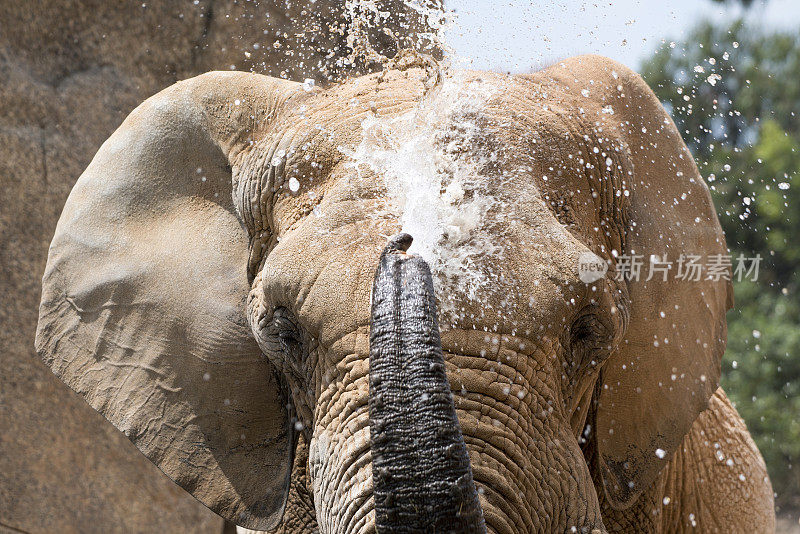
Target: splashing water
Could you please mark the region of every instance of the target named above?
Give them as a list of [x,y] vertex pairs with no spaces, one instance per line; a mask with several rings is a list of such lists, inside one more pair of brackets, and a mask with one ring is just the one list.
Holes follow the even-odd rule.
[[352,159],[351,166],[361,173],[367,168],[385,181],[390,202],[389,210],[398,217],[403,230],[415,237],[411,251],[421,255],[429,264],[434,274],[460,294],[474,300],[480,287],[487,282],[486,276],[477,265],[480,256],[499,252],[484,224],[487,213],[496,201],[485,191],[491,177],[483,170],[487,159],[477,148],[481,132],[477,120],[483,106],[496,89],[480,81],[467,79],[463,72],[445,76],[438,86],[425,96],[415,109],[399,116],[385,118],[372,116],[362,122],[362,141],[349,155]]
[[[496,201],[487,191],[490,176],[485,169],[487,156],[478,149],[481,133],[477,121],[483,106],[496,89],[477,80],[468,80],[464,73],[450,71],[449,65],[463,63],[446,40],[447,33],[459,24],[457,13],[442,8],[441,3],[433,0],[403,0],[404,6],[416,14],[423,23],[415,32],[417,36],[410,46],[418,52],[444,53],[446,64],[442,67],[434,61],[438,83],[427,92],[416,108],[400,116],[390,117],[371,116],[362,122],[362,140],[353,152],[344,150],[352,159],[351,166],[360,173],[367,169],[384,180],[390,200],[388,210],[398,217],[403,231],[415,237],[411,251],[424,257],[439,280],[440,311],[455,312],[453,300],[440,298],[450,292],[474,301],[480,289],[489,282],[490,274],[481,269],[480,258],[489,254],[498,255],[501,251],[485,228],[486,215]],[[388,21],[391,14],[380,9],[378,0],[346,0],[345,9],[352,23],[347,44],[353,52],[347,61],[390,65],[392,61],[375,50],[369,40],[369,29]]]
[[395,42],[398,49],[409,48],[421,53],[429,54],[448,53],[452,55],[454,51],[444,39],[445,34],[449,27],[456,23],[456,16],[454,12],[445,10],[437,0],[404,0],[400,2],[405,8],[405,12],[416,14],[416,20],[410,19],[405,22],[405,27],[401,29],[404,35],[398,35],[390,29],[392,17],[397,14],[389,10],[378,0],[344,0],[345,17],[351,22],[347,37],[347,45],[351,52],[348,57],[343,58],[343,62],[355,64],[362,63],[366,65],[374,64],[385,65],[392,60],[375,48],[370,38],[370,34],[375,34],[377,29]]

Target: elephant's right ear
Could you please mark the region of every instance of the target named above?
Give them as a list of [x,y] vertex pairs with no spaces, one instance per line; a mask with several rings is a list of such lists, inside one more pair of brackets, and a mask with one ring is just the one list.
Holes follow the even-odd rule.
[[[629,196],[622,248],[619,252],[616,277],[627,305],[629,321],[621,342],[602,367],[593,432],[597,445],[597,456],[606,499],[617,510],[627,509],[660,475],[719,386],[720,362],[726,346],[726,311],[734,304],[726,242],[708,189],[681,134],[651,89],[640,76],[621,64],[596,56],[583,56],[561,62],[560,83],[577,91],[588,86],[597,99],[598,130],[618,138],[630,157],[621,195]],[[631,268],[636,255],[644,268],[637,275]],[[687,258],[706,271],[691,274]],[[660,274],[649,269],[657,265],[668,269]],[[622,257],[629,256],[627,273]]]
[[292,441],[285,394],[275,372],[256,345],[245,315],[249,237],[232,202],[231,156],[245,144],[254,128],[261,128],[296,90],[296,84],[250,74],[217,72],[180,82],[146,101],[133,112],[101,148],[72,191],[60,219],[48,255],[36,342],[37,349],[51,370],[126,435],[160,469],[214,512],[240,525],[263,531],[280,522],[288,489]]

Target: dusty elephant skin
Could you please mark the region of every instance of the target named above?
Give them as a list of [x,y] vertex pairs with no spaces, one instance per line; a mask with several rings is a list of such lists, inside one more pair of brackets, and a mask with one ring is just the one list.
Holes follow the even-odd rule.
[[[718,383],[732,290],[726,281],[618,280],[611,275],[621,254],[665,255],[726,253],[725,243],[703,180],[676,129],[650,90],[634,72],[604,58],[577,57],[528,76],[463,71],[438,79],[410,58],[397,70],[361,77],[325,90],[306,91],[297,84],[251,74],[215,72],[179,83],[144,102],[105,143],[71,192],[52,241],[43,288],[36,348],[55,373],[123,432],[169,476],[220,515],[250,529],[280,527],[291,485],[293,433],[308,447],[308,477],[316,521],[321,533],[372,532],[406,516],[403,475],[414,466],[381,464],[409,447],[401,440],[379,460],[381,432],[395,432],[408,421],[385,421],[378,396],[370,396],[370,353],[400,343],[379,366],[414,354],[437,355],[440,346],[460,432],[436,437],[454,440],[452,465],[433,450],[427,465],[445,477],[471,470],[479,506],[471,508],[471,484],[458,485],[468,513],[481,511],[488,532],[767,532],[774,529],[772,494],[764,463]],[[387,281],[376,290],[398,287],[416,305],[370,347],[370,321],[384,317],[380,293],[373,309],[370,288],[387,273],[381,259],[388,237],[414,222],[403,174],[435,168],[437,212],[452,214],[429,252],[439,312],[437,337],[431,301],[417,300],[429,283]],[[406,419],[426,427],[428,411],[456,429],[444,402],[431,412],[426,401],[443,401],[440,373]],[[608,275],[587,284],[579,278],[578,262],[588,254],[611,264]],[[389,259],[412,270],[421,264],[399,254]],[[412,140],[416,151],[395,157]],[[436,221],[423,214],[420,232]]]

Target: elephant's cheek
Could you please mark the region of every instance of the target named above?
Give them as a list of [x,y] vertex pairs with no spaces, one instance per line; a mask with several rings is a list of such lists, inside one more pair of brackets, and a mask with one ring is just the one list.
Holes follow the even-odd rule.
[[502,348],[498,356],[489,362],[483,357],[447,353],[447,360],[458,418],[470,456],[470,460],[488,530],[499,533],[538,532],[570,532],[573,526],[577,532],[603,531],[600,510],[588,467],[566,417],[552,407],[559,406],[556,385],[543,362],[549,361],[546,353],[523,356]]
[[585,460],[567,424],[559,424],[549,428],[540,421],[529,423],[510,412],[492,414],[492,409],[484,405],[483,410],[486,415],[479,418],[472,414],[460,410],[458,414],[470,456],[474,479],[477,485],[488,530],[499,533],[536,532],[571,532],[574,526],[577,532],[604,532],[598,501]]
[[309,460],[318,525],[322,533],[365,533],[374,531],[375,518],[372,494],[371,459],[369,443],[369,422],[366,390],[356,387],[337,395],[328,405],[317,408],[317,417],[309,452]]

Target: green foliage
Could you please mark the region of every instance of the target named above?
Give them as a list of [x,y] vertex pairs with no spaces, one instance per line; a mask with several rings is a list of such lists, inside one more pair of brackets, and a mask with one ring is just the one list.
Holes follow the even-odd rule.
[[800,359],[797,352],[800,347],[800,302],[795,298],[776,298],[772,293],[763,291],[757,284],[742,282],[735,286],[737,301],[736,309],[729,313],[729,343],[723,363],[723,386],[735,403],[767,463],[779,504],[796,507],[800,480]]
[[681,44],[665,42],[643,66],[641,72],[672,116],[697,160],[701,172],[709,185],[732,255],[762,256],[758,282],[746,281],[735,284],[736,308],[729,313],[728,347],[723,363],[723,386],[738,408],[767,462],[779,504],[800,507],[800,298],[800,132],[800,33],[763,33],[738,21],[727,27],[717,27],[708,22],[699,24]]

